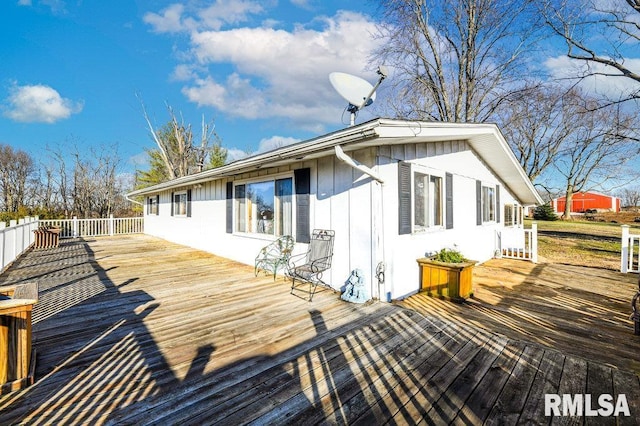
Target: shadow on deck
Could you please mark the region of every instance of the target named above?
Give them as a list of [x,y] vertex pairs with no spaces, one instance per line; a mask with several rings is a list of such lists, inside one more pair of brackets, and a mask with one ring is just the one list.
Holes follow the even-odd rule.
[[578,389],[627,394],[633,416],[640,412],[640,387],[638,376],[468,326],[387,304],[373,303],[363,306],[344,303],[331,291],[318,292],[312,304],[289,295],[287,282],[260,276],[254,279],[251,267],[153,238],[137,236],[66,242],[57,249],[30,252],[1,277],[3,285],[37,279],[41,288],[40,302],[34,311],[34,343],[39,353],[35,384],[28,389],[0,397],[0,424],[23,423],[43,424],[150,423],[173,424],[315,423],[324,422],[343,424],[415,423],[425,419],[429,423],[549,423],[544,416],[544,393],[576,393]]

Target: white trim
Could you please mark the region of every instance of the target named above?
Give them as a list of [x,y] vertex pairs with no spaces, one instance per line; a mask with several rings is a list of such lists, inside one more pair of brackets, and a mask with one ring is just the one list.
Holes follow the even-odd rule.
[[[411,166],[411,226],[412,234],[420,234],[437,232],[445,230],[446,214],[446,195],[444,186],[446,172],[439,170],[435,172],[433,168],[409,162]],[[415,173],[419,173],[428,177],[428,178],[437,177],[440,179],[440,213],[441,225],[427,225],[423,227],[416,226],[415,207]],[[429,203],[431,200],[431,194],[427,188],[427,199]],[[428,209],[428,205],[424,207]]]
[[[171,208],[173,213],[173,217],[181,218],[182,217],[187,217],[188,205],[188,201],[187,190],[183,190],[181,191],[174,191],[172,194],[171,204]],[[185,202],[184,204],[185,210],[184,214],[179,213],[177,207],[178,205],[175,201],[176,196],[181,196],[184,195]]]
[[[275,182],[278,180],[291,179],[291,235],[296,236],[296,216],[295,177],[293,172],[283,172],[232,181],[232,234],[236,236],[247,238],[251,238],[269,241],[274,241],[282,235],[276,235],[275,230],[275,196]],[[253,184],[262,183],[265,182],[273,182],[274,186],[274,220],[274,234],[254,232],[238,231],[237,226],[238,204],[237,206],[236,187],[239,185],[245,185],[245,199],[246,201],[247,186]],[[245,203],[245,229],[247,229],[248,223],[248,218]]]

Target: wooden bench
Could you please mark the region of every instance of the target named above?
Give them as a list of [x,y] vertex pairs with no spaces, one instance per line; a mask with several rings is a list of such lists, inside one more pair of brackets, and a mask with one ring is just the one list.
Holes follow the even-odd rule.
[[0,287],[0,395],[20,389],[33,384],[35,375],[35,352],[32,348],[32,306],[38,302],[38,286],[36,282],[10,286]]
[[59,246],[60,228],[42,226],[33,231],[35,236],[34,247],[36,249],[55,248]]

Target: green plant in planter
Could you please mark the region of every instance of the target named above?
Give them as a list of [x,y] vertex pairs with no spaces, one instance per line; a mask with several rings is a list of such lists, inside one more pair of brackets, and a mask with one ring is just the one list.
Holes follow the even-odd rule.
[[454,249],[443,248],[435,254],[432,258],[433,260],[446,263],[463,263],[469,261],[460,252]]

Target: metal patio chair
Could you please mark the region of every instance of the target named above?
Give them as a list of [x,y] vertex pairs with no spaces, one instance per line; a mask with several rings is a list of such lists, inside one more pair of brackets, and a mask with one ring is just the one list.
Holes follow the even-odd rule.
[[278,268],[286,266],[294,246],[294,239],[290,236],[282,236],[275,241],[261,249],[255,260],[255,276],[257,276],[259,270],[273,272],[274,280],[275,280]]
[[[315,229],[312,234],[307,252],[299,255],[293,256],[289,259],[285,275],[292,279],[291,294],[297,295],[294,291],[302,291],[309,294],[309,301],[311,301],[316,290],[318,284],[326,285],[322,280],[322,275],[324,271],[330,269],[332,260],[335,231],[331,230],[323,230]],[[309,290],[299,288],[309,283]]]

